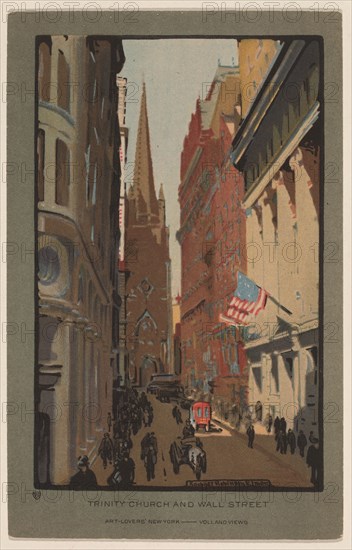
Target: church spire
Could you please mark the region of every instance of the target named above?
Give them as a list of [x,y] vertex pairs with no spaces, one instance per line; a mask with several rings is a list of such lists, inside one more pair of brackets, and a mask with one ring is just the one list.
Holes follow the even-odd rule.
[[159,208],[154,185],[153,170],[151,154],[149,127],[147,108],[145,83],[143,81],[143,87],[141,99],[141,104],[136,147],[134,177],[134,188],[136,193],[137,205],[137,216],[140,220],[151,221],[157,221],[159,214]]
[[165,201],[165,198],[163,189],[163,185],[161,182],[159,192],[159,200],[161,200]]

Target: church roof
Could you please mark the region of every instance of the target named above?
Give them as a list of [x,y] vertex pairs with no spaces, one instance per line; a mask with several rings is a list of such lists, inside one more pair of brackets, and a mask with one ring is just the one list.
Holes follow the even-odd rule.
[[137,137],[135,159],[134,177],[133,179],[135,192],[137,200],[137,215],[150,214],[159,215],[158,205],[154,183],[153,170],[151,154],[149,125],[147,109],[146,90],[145,83],[143,83],[143,87],[141,99],[141,104],[139,121]]

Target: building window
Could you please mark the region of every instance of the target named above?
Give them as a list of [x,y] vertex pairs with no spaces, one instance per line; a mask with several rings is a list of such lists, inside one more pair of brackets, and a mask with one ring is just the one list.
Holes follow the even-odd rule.
[[252,369],[253,377],[259,391],[262,391],[262,371],[261,367],[253,367]]
[[60,267],[59,254],[57,250],[50,246],[47,246],[39,250],[38,259],[38,263],[39,271],[38,273],[41,284],[45,285],[49,285],[55,282],[59,276],[60,272]]
[[273,394],[274,393],[278,394],[280,390],[279,381],[279,380],[278,357],[274,355],[272,359],[271,379],[274,383],[272,388],[271,386],[271,390]]
[[78,289],[78,304],[83,303],[84,299],[84,277],[82,269],[79,274]]
[[293,383],[293,358],[291,357],[284,357],[284,362],[287,374],[292,383]]
[[56,143],[56,202],[58,205],[67,206],[69,199],[69,188],[70,176],[69,172],[70,168],[69,161],[69,150],[65,142],[57,138]]
[[70,111],[70,93],[69,70],[69,66],[65,58],[65,55],[59,49],[58,64],[58,88],[57,92],[58,102],[58,106],[66,110],[66,111]]
[[38,80],[38,90],[39,100],[50,102],[50,92],[51,70],[51,54],[49,44],[42,42],[39,47]]
[[37,175],[38,179],[37,183],[38,187],[38,201],[44,201],[44,173],[45,151],[45,132],[39,128],[37,138]]

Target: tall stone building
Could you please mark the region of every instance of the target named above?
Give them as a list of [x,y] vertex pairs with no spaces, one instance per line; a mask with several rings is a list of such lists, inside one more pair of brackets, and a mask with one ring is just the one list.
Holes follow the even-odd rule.
[[39,37],[36,50],[38,71],[37,168],[38,228],[37,239],[38,271],[38,341],[35,386],[36,429],[35,438],[36,455],[35,480],[37,484],[66,484],[76,469],[77,457],[84,453],[93,461],[106,424],[107,413],[111,411],[113,377],[117,370],[117,342],[116,315],[118,308],[116,273],[118,242],[118,203],[120,179],[116,75],[123,67],[124,57],[121,40],[72,36]]
[[234,411],[239,414],[246,402],[247,383],[246,362],[239,330],[219,322],[219,315],[225,313],[236,288],[238,270],[246,273],[246,259],[242,252],[245,241],[245,217],[241,207],[244,190],[243,176],[233,167],[230,157],[232,140],[239,123],[238,105],[240,94],[239,67],[219,67],[205,99],[197,101],[195,112],[190,121],[188,134],[185,138],[181,159],[181,182],[179,188],[180,216],[180,228],[177,236],[181,246],[181,322],[182,364],[181,377],[184,385],[194,397],[210,399],[217,414],[227,417]]
[[[319,227],[320,163],[323,129],[321,118],[321,44],[315,39],[285,41],[281,43],[271,40],[243,40],[239,43],[239,65],[250,69],[255,66],[262,78],[257,83],[257,92],[249,105],[246,97],[243,106],[243,120],[234,140],[232,158],[235,166],[244,173],[245,192],[242,202],[246,218],[246,234],[247,246],[253,249],[247,267],[248,277],[270,294],[265,309],[259,313],[254,324],[246,329],[246,350],[249,372],[249,398],[260,421],[269,414],[285,416],[289,428],[302,429],[308,434],[311,429],[318,435],[318,404],[321,367],[319,353],[319,252],[320,232]],[[250,71],[242,70],[241,90],[248,89],[253,79]]]
[[121,302],[119,313],[118,338],[119,341],[118,348],[119,353],[118,358],[118,375],[114,385],[114,411],[116,411],[117,405],[117,394],[120,388],[125,386],[128,376],[128,355],[126,345],[126,277],[127,275],[125,263],[126,209],[126,183],[125,170],[128,142],[128,129],[125,124],[127,79],[118,75],[116,82],[118,89],[118,112],[120,139],[119,156],[120,160],[121,174],[119,204],[119,223],[120,239],[118,257],[118,292]]
[[129,379],[135,385],[146,386],[152,374],[169,371],[171,360],[172,315],[171,302],[171,262],[169,256],[169,231],[165,221],[165,200],[162,185],[157,199],[155,190],[152,163],[145,83],[143,86],[136,149],[133,185],[129,188],[127,204],[125,265],[127,272],[126,292],[127,328],[127,348],[129,355]]

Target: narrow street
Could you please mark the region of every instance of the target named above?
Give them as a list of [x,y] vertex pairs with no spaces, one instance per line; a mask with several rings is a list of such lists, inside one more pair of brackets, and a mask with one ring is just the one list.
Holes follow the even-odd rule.
[[[201,480],[269,480],[274,487],[311,487],[310,478],[310,472],[304,459],[300,457],[297,448],[294,455],[290,455],[289,448],[286,455],[282,455],[276,452],[276,443],[272,435],[256,435],[253,449],[248,448],[246,436],[217,423],[223,430],[218,433],[205,433],[201,430],[196,434],[201,440],[207,456],[207,471],[201,475]],[[152,403],[154,411],[154,421],[150,428],[142,427],[136,435],[132,436],[133,446],[130,454],[136,464],[135,477],[135,487],[180,487],[185,486],[188,480],[195,480],[196,476],[189,465],[185,464],[181,465],[179,473],[175,475],[169,453],[170,445],[177,437],[182,436],[182,431],[185,422],[188,417],[188,411],[181,409],[183,423],[178,425],[172,415],[172,409],[176,402],[162,403],[153,396],[148,396]],[[155,431],[158,445],[158,455],[155,470],[155,478],[148,482],[145,468],[141,459],[141,442],[146,433]],[[113,468],[109,464],[105,471],[99,457],[92,466],[96,474],[100,485],[106,485],[106,480]]]

